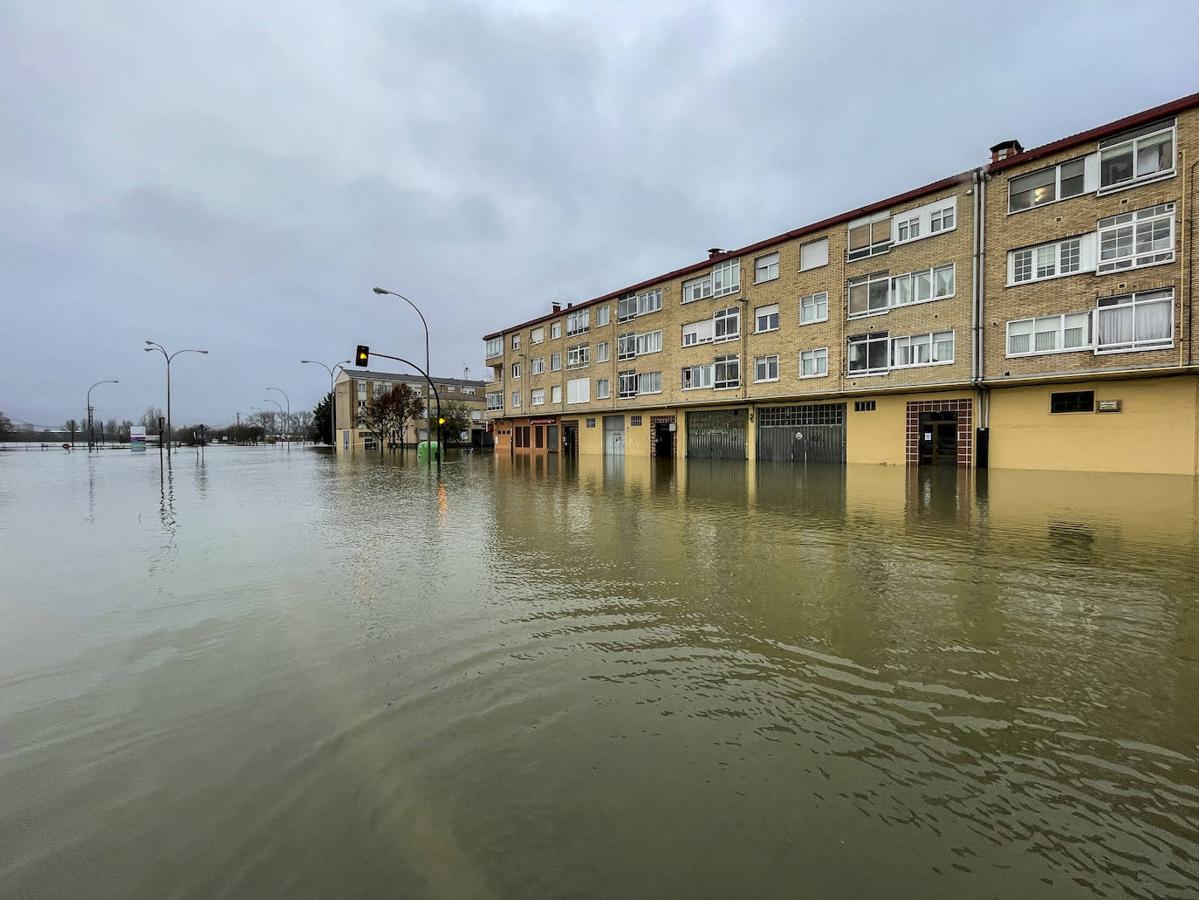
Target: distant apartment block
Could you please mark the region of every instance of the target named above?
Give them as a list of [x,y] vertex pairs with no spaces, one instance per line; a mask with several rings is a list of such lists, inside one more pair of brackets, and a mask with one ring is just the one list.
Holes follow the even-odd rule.
[[[419,375],[376,372],[363,369],[340,370],[335,383],[334,397],[337,432],[335,446],[337,453],[351,453],[379,449],[379,436],[368,427],[366,412],[369,401],[398,384],[405,384],[425,402],[423,414],[406,426],[403,443],[411,446],[427,438],[429,431],[429,417],[435,415],[434,401],[427,382]],[[470,411],[471,425],[469,443],[475,447],[491,446],[491,440],[484,414],[486,382],[451,378],[433,378],[443,406],[453,401],[462,402]]]
[[508,453],[598,453],[843,463],[930,464],[1199,474],[1199,369],[1194,356],[1193,239],[1194,167],[1199,146],[1198,93],[1028,151],[1013,139],[994,145],[989,163],[736,250],[714,249],[700,262],[579,303],[553,304],[548,313],[486,335],[486,412],[498,451]]

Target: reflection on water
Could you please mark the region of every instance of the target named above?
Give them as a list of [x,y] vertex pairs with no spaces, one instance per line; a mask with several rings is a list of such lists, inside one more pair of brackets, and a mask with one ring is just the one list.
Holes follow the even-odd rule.
[[783,465],[639,459],[463,456],[447,460],[442,480],[409,457],[336,459],[322,453],[210,448],[187,473],[181,456],[165,475],[136,457],[0,459],[0,559],[9,580],[0,602],[0,884],[20,895],[268,894],[487,896],[795,896],[976,896],[1181,897],[1199,894],[1199,634],[1196,482],[1168,477]]

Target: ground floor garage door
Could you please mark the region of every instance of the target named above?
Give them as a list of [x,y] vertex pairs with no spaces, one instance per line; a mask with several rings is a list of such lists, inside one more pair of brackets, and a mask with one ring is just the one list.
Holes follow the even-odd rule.
[[810,463],[844,463],[846,459],[846,404],[806,404],[794,406],[759,408],[757,412],[758,425],[757,459]]
[[744,409],[699,411],[687,413],[687,457],[692,458],[725,459],[746,459],[746,433],[745,429],[746,413]]

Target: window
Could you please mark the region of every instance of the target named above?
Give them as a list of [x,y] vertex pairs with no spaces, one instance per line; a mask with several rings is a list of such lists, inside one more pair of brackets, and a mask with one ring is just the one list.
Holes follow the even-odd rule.
[[826,291],[819,293],[801,297],[800,304],[800,324],[808,324],[816,322],[828,321],[828,295]]
[[561,353],[552,353],[550,359],[550,368],[553,373],[561,370]]
[[513,391],[511,397],[511,408],[519,408],[521,405],[521,392],[517,391]]
[[854,408],[855,412],[861,412],[876,411],[876,400],[862,400],[854,402]]
[[779,376],[778,372],[779,358],[778,354],[755,358],[755,382],[776,381]]
[[828,238],[822,238],[802,245],[800,249],[800,270],[803,271],[827,265],[828,261]]
[[880,374],[888,371],[889,353],[889,336],[887,332],[881,332],[850,337],[848,341],[847,370],[850,375],[861,375]]
[[503,344],[502,337],[486,339],[486,357],[490,358],[501,355],[503,351]]
[[755,283],[761,283],[779,278],[779,253],[775,252],[755,259]]
[[610,399],[610,381],[606,378],[596,379],[596,399]]
[[740,288],[740,264],[738,258],[717,264],[708,274],[683,282],[683,303],[714,297],[718,297],[737,292]]
[[539,388],[531,390],[531,405],[536,406],[543,405],[545,401],[545,393],[544,389]]
[[779,326],[779,308],[778,304],[770,305],[759,307],[755,310],[755,333],[760,333],[778,330]]
[[920,235],[920,218],[917,216],[909,218],[906,218],[897,222],[897,242],[904,242],[918,238]]
[[633,318],[660,310],[662,301],[662,292],[659,288],[639,294],[630,293],[619,299],[618,304],[618,321],[623,322]]
[[636,355],[640,356],[661,351],[662,347],[662,330],[651,332],[636,335]]
[[520,334],[513,334],[511,340],[511,348],[514,350],[519,350],[521,346],[521,338]]
[[635,427],[643,425],[643,417],[639,415],[630,416],[630,427]]
[[711,319],[683,326],[683,347],[704,343],[711,343],[714,338],[714,321]]
[[604,305],[597,308],[596,313],[596,321],[597,327],[603,327],[608,325],[610,321],[610,306]]
[[939,208],[930,213],[929,231],[934,234],[944,231],[954,230],[955,222],[956,205],[952,205]]
[[539,357],[531,359],[531,373],[535,375],[544,373],[544,358]]
[[887,272],[881,272],[849,279],[849,304],[848,313],[850,318],[884,312],[888,308],[890,279]]
[[1173,290],[1159,290],[1115,297],[1100,298],[1097,302],[1095,329],[1096,353],[1151,349],[1173,345]]
[[1095,407],[1094,396],[1094,391],[1074,391],[1070,392],[1051,392],[1050,414],[1060,413],[1093,412]]
[[597,424],[596,418],[587,418],[585,421],[585,427],[590,428],[595,428]]
[[493,410],[498,410],[503,408],[503,396],[502,392],[488,392],[486,395],[486,409],[490,411]]
[[739,328],[740,312],[739,307],[731,307],[719,311],[713,316],[714,332],[714,341],[717,342],[735,339],[740,336]]
[[1016,212],[1082,194],[1085,189],[1085,159],[1079,158],[1067,162],[1009,180],[1009,212]]
[[636,357],[636,334],[631,332],[618,336],[618,360],[630,359]]
[[584,333],[589,330],[589,310],[582,310],[568,315],[567,320],[566,332],[568,336]]
[[683,283],[683,297],[682,302],[687,303],[707,298],[712,296],[712,286],[711,275],[709,274],[696,279],[692,279]]
[[1174,203],[1167,203],[1153,207],[1101,219],[1098,224],[1099,258],[1096,272],[1103,273],[1171,262],[1174,258]]
[[879,254],[889,250],[891,243],[891,217],[887,214],[872,220],[851,225],[849,229],[849,246],[847,258],[853,260]]
[[682,368],[682,389],[686,390],[712,387],[714,372],[714,367],[711,363]]
[[1175,123],[1170,120],[1145,127],[1136,131],[1100,142],[1100,190],[1121,187],[1144,180],[1174,173]]
[[596,358],[597,362],[606,362],[609,360],[610,346],[608,341],[598,342],[596,348]]
[[567,381],[567,403],[570,404],[589,402],[590,398],[590,379],[586,378],[580,378],[578,379],[572,379]]
[[590,350],[589,345],[584,344],[567,348],[567,369],[573,369],[588,366],[590,362]]
[[535,344],[543,342],[545,339],[545,330],[543,326],[532,329],[530,335],[531,343]]
[[800,355],[800,378],[810,378],[828,376],[828,352],[826,348],[802,351]]
[[1007,323],[1007,357],[1089,349],[1091,345],[1090,326],[1090,313],[1083,312],[1014,320]]
[[551,387],[551,402],[555,404],[560,404],[562,400],[562,389],[560,385],[555,385]]
[[561,322],[556,322],[551,324],[551,339],[557,339],[561,337]]
[[717,356],[714,361],[714,388],[719,389],[734,388],[740,385],[739,357],[735,355]]
[[891,368],[900,368],[952,363],[954,359],[954,331],[929,333],[895,338],[892,341]]
[[948,298],[954,294],[955,280],[955,268],[953,263],[929,269],[897,276],[892,279],[890,306],[897,306]]
[[1088,234],[1034,247],[1011,251],[1008,255],[1008,284],[1019,284],[1049,278],[1066,276],[1094,268],[1094,234]]
[[630,398],[636,396],[637,390],[637,377],[635,371],[623,371],[618,373],[618,396],[621,398]]
[[640,373],[637,378],[637,394],[645,394],[660,393],[662,389],[661,384],[661,372]]
[[516,379],[521,377],[521,364],[518,362],[516,362],[511,365],[511,377]]

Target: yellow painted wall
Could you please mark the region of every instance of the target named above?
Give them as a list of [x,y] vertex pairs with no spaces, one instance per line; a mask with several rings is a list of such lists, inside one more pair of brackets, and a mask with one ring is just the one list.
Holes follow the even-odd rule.
[[[603,454],[603,424],[601,416],[579,416],[578,425],[579,454]],[[587,428],[587,418],[594,418],[596,427]]]
[[[1199,376],[1168,377],[993,389],[990,396],[990,468],[1001,468],[1182,474],[1199,474],[1196,465],[1199,389]],[[1054,391],[1094,390],[1096,400],[1121,400],[1121,413],[1049,413],[1050,395]]]
[[[961,391],[853,397],[845,397],[847,422],[846,444],[847,464],[905,465],[906,417],[907,403],[926,400],[953,400],[973,397],[973,392]],[[865,412],[855,412],[854,403],[861,400],[875,400],[876,410]],[[975,403],[973,427],[977,428],[977,403]]]

